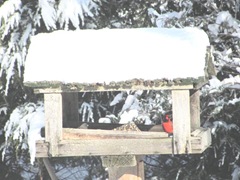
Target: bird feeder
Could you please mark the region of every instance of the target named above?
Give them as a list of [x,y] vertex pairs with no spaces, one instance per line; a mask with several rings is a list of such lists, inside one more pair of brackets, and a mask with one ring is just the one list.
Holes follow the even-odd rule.
[[[44,95],[45,118],[45,140],[36,142],[36,158],[82,156],[118,156],[133,155],[139,157],[143,155],[158,154],[191,154],[202,153],[211,143],[210,129],[200,127],[200,94],[199,90],[215,72],[212,60],[211,48],[206,33],[198,28],[169,29],[165,28],[141,28],[137,29],[112,29],[65,31],[57,31],[50,33],[43,33],[32,37],[25,66],[24,84],[35,89],[33,91]],[[81,129],[64,127],[73,122],[79,122],[78,115],[78,92],[125,91],[127,90],[170,90],[172,95],[173,137],[169,137],[165,131],[117,131],[102,129],[100,125],[93,129]],[[124,174],[128,174],[125,168],[113,167],[109,172],[110,179],[119,178]],[[132,170],[133,177],[144,177],[142,162],[137,157],[137,165]]]

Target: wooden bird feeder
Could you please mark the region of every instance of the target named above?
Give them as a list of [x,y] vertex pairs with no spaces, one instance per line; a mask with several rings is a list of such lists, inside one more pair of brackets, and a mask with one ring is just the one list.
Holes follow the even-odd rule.
[[[127,178],[144,179],[143,162],[138,158],[143,155],[158,154],[196,154],[201,153],[211,145],[211,134],[209,129],[200,127],[200,95],[199,88],[207,82],[210,76],[215,73],[212,61],[211,50],[206,33],[196,28],[173,29],[141,28],[139,29],[117,29],[67,31],[57,31],[52,33],[36,35],[32,38],[26,62],[24,84],[34,88],[34,92],[44,94],[45,120],[45,140],[36,142],[36,158],[82,156],[95,156],[132,155],[137,156],[137,165],[133,167],[115,167],[109,168],[109,179]],[[173,137],[162,131],[115,131],[103,129],[100,127],[113,127],[113,125],[89,125],[97,127],[93,129],[85,129],[69,128],[69,124],[78,123],[78,92],[125,91],[127,90],[170,90],[172,95]]]

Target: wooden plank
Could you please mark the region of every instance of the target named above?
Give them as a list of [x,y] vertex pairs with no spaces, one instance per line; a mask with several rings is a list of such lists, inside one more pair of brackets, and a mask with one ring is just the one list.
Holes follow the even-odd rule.
[[79,88],[63,88],[60,86],[61,87],[51,88],[36,88],[34,89],[34,93],[38,94],[41,93],[54,93],[73,92],[94,92],[113,91],[118,91],[137,90],[179,90],[194,89],[195,87],[196,86],[192,84],[184,85],[169,85],[167,84],[163,86],[150,86],[138,85],[134,85],[122,87],[115,87],[105,88],[102,86],[101,86],[97,88],[86,87],[81,89]]
[[191,131],[193,131],[200,127],[200,91],[198,90],[190,90],[190,104],[191,120]]
[[112,167],[108,168],[109,178],[109,180],[117,180],[115,179],[122,180],[144,180],[144,164],[142,160],[138,158],[136,166],[122,167]]
[[62,121],[63,117],[62,116],[63,111],[62,104],[62,95],[60,94],[44,94],[45,115],[45,140],[50,143],[50,147],[49,152],[52,156],[56,156],[58,153],[58,145],[57,147],[58,142],[62,139]]
[[52,180],[58,180],[58,179],[55,173],[54,169],[50,163],[48,158],[43,158],[43,161],[46,168],[51,179]]
[[211,135],[211,130],[208,128],[201,128],[197,129],[193,132],[191,133],[192,149],[193,151],[198,150],[204,151],[205,150],[210,146],[212,142]]
[[[114,130],[112,129],[117,128],[123,125],[124,124],[117,124],[95,123],[85,123],[80,122],[72,123],[69,121],[68,120],[68,125],[70,125],[66,127],[74,128],[76,128],[75,129],[80,127],[80,129],[84,129],[84,128],[81,127],[85,125],[83,124],[87,124],[87,128],[86,129],[93,130]],[[150,125],[136,124],[136,125],[141,131],[150,132],[160,132],[161,137],[165,137],[167,135],[164,131],[163,133],[163,128],[161,124],[157,125]],[[45,128],[42,128],[41,131],[41,136],[44,137],[45,137]],[[69,129],[65,127],[64,129]],[[71,132],[75,133],[74,131]]]
[[201,148],[203,151],[209,147],[211,145],[212,141],[211,135],[211,131],[208,127],[208,129],[205,129],[197,136],[201,137]]
[[172,93],[172,101],[173,121],[173,127],[174,147],[174,153],[177,154],[184,154],[191,153],[190,133],[190,97],[189,90],[173,90]]
[[63,140],[77,140],[104,139],[157,139],[165,137],[166,139],[168,136],[169,135],[165,132],[148,132],[128,131],[124,131],[104,130],[97,130],[83,129],[63,128]]
[[[63,140],[59,143],[58,148],[59,152],[56,156],[66,157],[75,156],[90,156],[113,155],[126,155],[130,154],[135,155],[160,154],[170,154],[173,152],[171,151],[172,147],[171,138],[164,138],[160,139],[156,139],[150,140],[152,139],[120,139],[98,140]],[[42,141],[38,141],[36,145],[37,147],[36,157],[48,157],[48,149],[49,145]]]
[[171,154],[172,145],[171,142],[171,138],[163,138],[161,139],[114,139],[92,140],[64,140],[60,142],[59,147],[59,155],[61,156],[64,154],[72,154],[72,156],[82,156],[87,155],[85,156],[98,155],[135,155],[158,154]]
[[136,156],[137,162],[137,169],[138,173],[137,171],[138,178],[141,178],[138,180],[144,180],[145,179],[144,166],[144,160],[143,162],[144,156]]
[[78,103],[78,94],[77,92],[74,92],[70,93],[62,93],[63,110],[63,126],[67,125],[71,122],[79,122]]
[[205,130],[206,129],[201,127],[191,132],[191,136],[193,137],[197,137],[201,132]]
[[[76,156],[86,156],[117,155],[121,155],[132,154],[136,155],[159,154],[172,154],[172,138],[161,138],[159,139],[133,139],[123,140],[125,139],[116,140],[112,139],[108,140],[65,140],[59,143],[59,153],[57,156],[65,157]],[[211,143],[211,137],[210,130],[207,131],[194,137],[191,137],[191,144],[192,152],[188,152],[195,154],[202,153]],[[49,156],[48,152],[49,144],[43,141],[37,141],[36,146],[36,157],[47,157]]]

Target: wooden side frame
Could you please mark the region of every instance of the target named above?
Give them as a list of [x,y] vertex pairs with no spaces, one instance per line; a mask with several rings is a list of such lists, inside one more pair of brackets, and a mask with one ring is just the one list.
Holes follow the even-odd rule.
[[189,90],[173,90],[172,93],[172,101],[173,121],[173,129],[174,149],[174,154],[184,154],[191,153],[191,147],[190,138],[191,128],[190,103],[190,95]]
[[45,117],[45,141],[49,143],[49,154],[52,156],[58,156],[59,153],[58,148],[59,141],[63,140],[62,139],[62,129],[63,115],[62,98],[62,94],[58,93],[54,93],[56,94],[44,94]]
[[[98,140],[100,139],[90,140],[61,140],[57,146],[58,146],[59,157],[84,156],[91,156],[114,155],[137,155],[160,154],[172,154],[172,137],[167,138],[151,139],[106,139]],[[209,129],[200,128],[191,133],[190,140],[192,151],[188,153],[198,154],[196,153],[202,153],[205,149],[211,145],[211,133]],[[49,144],[44,141],[37,141],[36,146],[36,157],[49,157]]]
[[[66,112],[70,113],[74,111],[73,117],[78,121],[78,103],[77,105],[78,100],[76,92],[72,93],[45,93],[44,95],[46,123],[45,140],[49,145],[49,154],[52,156],[71,156],[94,155],[119,155],[134,154],[138,155],[145,154],[181,154],[192,153],[191,133],[200,127],[200,94],[198,90],[182,89],[178,90],[172,90],[173,110],[173,138],[168,138],[168,134],[164,132],[122,132],[98,130],[77,129],[63,128],[63,120],[67,118]],[[80,153],[68,151],[68,149],[75,150],[80,149],[85,151]],[[113,152],[115,147],[120,146],[121,152],[119,153]],[[98,150],[94,150],[94,145],[99,146]],[[101,144],[107,145],[104,148]],[[107,147],[108,150],[103,150]],[[158,150],[160,146],[162,149]],[[144,146],[149,148],[145,149]]]

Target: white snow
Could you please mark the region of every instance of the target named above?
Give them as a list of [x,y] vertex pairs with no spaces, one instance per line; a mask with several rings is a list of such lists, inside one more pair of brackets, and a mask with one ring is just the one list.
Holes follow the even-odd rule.
[[8,111],[7,107],[1,107],[0,110],[0,114],[2,114],[6,115],[7,113],[7,109]]
[[231,32],[226,32],[226,28],[224,33],[231,34],[231,35],[236,37],[240,37],[239,24],[233,16],[227,11],[222,11],[218,13],[216,20],[214,24],[209,24],[208,27],[209,31],[216,36],[218,35],[221,30],[220,31],[220,26],[226,26],[230,27],[230,29],[234,28],[234,32],[230,33]]
[[124,113],[122,112],[130,110],[134,109],[138,109],[140,108],[139,105],[139,101],[136,97],[136,94],[132,95],[128,95],[122,108],[121,113]]
[[126,124],[133,121],[134,119],[134,118],[138,117],[138,110],[136,109],[132,109],[128,111],[125,111],[121,114],[119,124]]
[[37,140],[41,140],[45,139],[41,137],[40,131],[43,126],[44,128],[44,117],[43,108],[41,109],[37,109],[33,116],[29,121],[28,139],[28,143],[30,156],[30,160],[31,164],[33,164],[35,160],[36,152],[36,142]]
[[148,80],[165,78],[169,79],[190,77],[197,78],[204,75],[205,57],[206,47],[210,45],[208,37],[204,31],[197,28],[192,28],[188,27],[183,29],[169,28],[149,28],[127,29],[107,29],[95,30],[57,31],[50,33],[43,33],[32,37],[31,42],[26,60],[24,82],[53,81],[59,81],[65,83],[69,83],[73,82],[80,83],[105,83],[129,80],[136,78]]
[[220,91],[225,88],[238,89],[240,89],[240,75],[232,76],[230,74],[229,78],[225,78],[225,79],[221,81],[215,77],[214,77],[210,80],[209,81],[209,85],[205,86],[205,87],[210,93],[214,93],[215,92]]
[[109,118],[105,117],[104,118],[100,118],[98,122],[101,123],[111,123],[111,120]]
[[123,101],[123,98],[124,92],[121,92],[119,93],[115,96],[113,100],[110,104],[110,106],[113,106],[117,104],[122,101]]
[[48,1],[43,0],[39,0],[38,3],[40,11],[41,9],[41,14],[45,25],[48,30],[52,29],[50,28],[56,29],[56,22],[57,16],[56,11],[54,5],[55,5],[54,2],[56,1],[52,0],[48,0]]
[[10,118],[6,123],[5,128],[4,126],[5,136],[5,140],[6,144],[2,154],[3,160],[8,146],[10,145],[10,141],[14,140],[18,142],[18,148],[23,149],[27,149],[27,147],[29,147],[30,159],[31,164],[33,164],[35,160],[36,150],[36,145],[35,147],[36,140],[41,140],[45,139],[41,137],[40,132],[41,128],[44,127],[44,107],[42,102],[38,102],[37,104],[31,103],[26,103],[23,105],[17,107],[11,114]]

